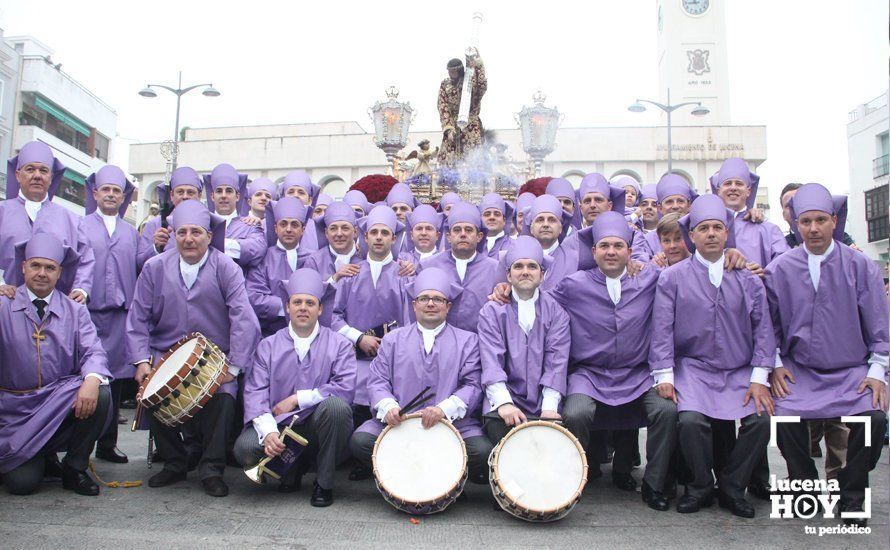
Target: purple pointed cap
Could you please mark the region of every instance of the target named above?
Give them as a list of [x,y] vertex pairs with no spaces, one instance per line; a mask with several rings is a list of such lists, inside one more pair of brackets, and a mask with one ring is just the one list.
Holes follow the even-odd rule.
[[454,192],[446,192],[441,198],[439,202],[439,211],[444,212],[445,207],[449,205],[453,205],[457,203],[462,202],[462,200],[458,194]]
[[572,184],[567,179],[561,178],[554,178],[549,181],[546,187],[545,193],[558,198],[563,197],[569,198],[575,201],[576,199],[576,191]]
[[522,234],[530,235],[531,224],[537,216],[543,213],[550,213],[560,219],[562,224],[562,236],[565,236],[572,219],[572,215],[565,211],[557,198],[549,194],[545,194],[535,198],[531,206],[524,212]]
[[41,258],[51,260],[61,265],[65,258],[65,246],[55,235],[47,233],[39,233],[32,236],[27,242],[24,247],[24,251],[23,260],[28,260],[34,258]]
[[359,206],[365,215],[370,212],[371,206],[365,194],[359,190],[349,190],[344,196],[342,200],[351,207]]
[[374,207],[368,215],[358,221],[358,226],[362,233],[367,233],[373,226],[382,224],[389,228],[395,235],[404,230],[405,226],[398,220],[396,215],[389,206],[381,205]]
[[285,284],[286,291],[288,298],[296,294],[303,294],[313,296],[321,301],[325,295],[325,286],[318,272],[312,269],[306,268],[300,268],[293,272]]
[[324,193],[320,193],[316,202],[316,206],[328,206],[335,200],[331,196]]
[[483,227],[479,210],[475,205],[464,202],[459,202],[454,204],[447,218],[447,226],[448,228],[459,223],[470,223],[482,231]]
[[284,219],[297,219],[303,224],[304,230],[312,211],[297,197],[289,196],[270,203],[266,210],[264,221],[266,225],[265,235],[266,235],[267,246],[274,246],[278,239],[275,228],[278,221]]
[[641,187],[640,196],[640,201],[649,199],[654,200],[658,202],[657,188],[657,184],[646,184]]
[[590,173],[583,178],[578,191],[578,195],[579,199],[583,199],[588,193],[598,193],[602,195],[612,202],[612,211],[618,212],[624,215],[625,205],[625,191],[623,187],[612,186],[602,174],[598,173]]
[[724,182],[731,179],[735,179],[743,181],[751,191],[746,203],[747,208],[753,208],[756,202],[756,196],[760,178],[758,175],[750,171],[746,161],[740,158],[728,158],[722,164],[720,170],[709,178],[711,188],[713,193],[717,194],[719,188]]
[[630,186],[636,190],[637,198],[633,206],[638,205],[641,199],[641,187],[639,182],[631,176],[622,174],[611,179],[611,184],[612,186],[624,189],[625,187]]
[[544,268],[544,252],[539,242],[533,237],[527,235],[523,235],[516,238],[509,249],[506,252],[504,258],[504,266],[509,269],[516,261],[522,259],[533,260]]
[[408,227],[412,228],[416,225],[422,223],[428,223],[434,226],[441,233],[445,219],[444,214],[438,212],[431,206],[423,203],[407,215]]
[[258,191],[267,191],[271,196],[272,200],[277,200],[278,196],[278,189],[276,184],[269,178],[261,177],[252,181],[247,187],[247,192],[248,198],[253,197]]
[[792,216],[791,230],[798,236],[798,241],[803,242],[797,226],[797,218],[802,214],[809,211],[820,211],[837,216],[837,223],[833,235],[834,240],[843,241],[847,211],[847,195],[832,195],[827,188],[818,183],[807,183],[799,188],[790,201]]
[[181,202],[174,209],[170,218],[170,224],[175,233],[180,227],[187,225],[195,225],[201,227],[207,231],[212,232],[211,246],[221,251],[224,251],[225,230],[225,219],[210,212],[204,204],[196,200],[189,199]]
[[287,191],[290,187],[297,186],[303,188],[307,193],[311,199],[310,203],[314,208],[320,191],[320,187],[313,183],[308,173],[303,170],[295,170],[288,173],[280,184],[279,191],[279,197],[285,196]]
[[695,246],[688,234],[700,223],[710,220],[719,220],[728,228],[728,238],[724,248],[733,248],[735,244],[733,227],[734,213],[725,206],[721,198],[713,194],[707,194],[699,197],[693,202],[688,214],[679,219],[680,230],[689,251],[694,252]]
[[224,163],[216,166],[211,173],[203,175],[203,182],[208,208],[211,212],[215,212],[215,205],[213,199],[213,192],[217,187],[224,186],[228,186],[234,188],[239,195],[239,200],[236,206],[237,213],[245,213],[249,208],[247,201],[249,197],[247,187],[248,175],[238,173],[232,165]]
[[340,221],[345,221],[351,224],[355,227],[358,227],[357,221],[358,217],[352,206],[343,201],[334,201],[328,207],[325,212],[324,216],[314,220],[318,242],[318,247],[323,248],[329,245],[326,235],[327,226]]
[[432,290],[440,292],[450,301],[455,299],[462,291],[462,287],[454,281],[455,280],[444,271],[438,268],[426,268],[417,275],[412,283],[407,283],[406,288],[411,298],[416,298],[421,292]]
[[681,175],[670,173],[662,176],[656,186],[656,193],[658,202],[660,203],[670,196],[677,195],[683,196],[690,202],[694,201],[698,196],[697,192],[691,188],[687,181]]
[[505,233],[509,234],[513,222],[514,214],[514,207],[511,202],[506,201],[497,193],[489,193],[484,196],[480,202],[479,209],[480,213],[484,213],[487,209],[495,208],[501,212],[505,219]]
[[132,197],[135,187],[128,179],[122,169],[113,165],[106,165],[96,172],[92,174],[86,179],[85,200],[85,214],[88,215],[96,211],[98,206],[93,196],[93,191],[107,184],[115,185],[122,189],[124,195],[124,199],[118,211],[118,215],[123,218],[132,200]]
[[403,183],[395,183],[386,196],[386,204],[390,207],[398,203],[402,203],[406,204],[413,209],[415,207],[419,204],[409,186]]
[[14,172],[30,163],[40,163],[49,167],[52,173],[51,179],[47,194],[50,199],[54,196],[64,174],[66,168],[59,160],[55,158],[51,148],[43,142],[32,141],[25,144],[16,156],[7,160],[7,179],[6,198],[10,199],[18,196],[20,189],[19,184]]
[[169,189],[171,190],[182,185],[189,185],[201,191],[203,190],[203,183],[202,179],[199,175],[193,168],[186,166],[182,166],[173,171],[171,175]]
[[533,193],[528,192],[524,192],[517,197],[516,202],[516,213],[525,211],[532,206],[536,197]]
[[594,245],[602,239],[606,237],[616,237],[622,239],[630,246],[633,240],[633,231],[623,215],[613,211],[608,211],[598,215],[592,225],[592,242]]

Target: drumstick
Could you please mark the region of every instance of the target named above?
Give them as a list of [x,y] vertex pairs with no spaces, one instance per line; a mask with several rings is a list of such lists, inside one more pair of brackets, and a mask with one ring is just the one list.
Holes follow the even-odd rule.
[[[407,411],[419,404],[428,401],[433,395],[428,396],[424,395],[431,389],[431,386],[427,386],[417,395],[408,402],[405,406],[401,408],[401,411]],[[400,412],[400,416],[404,415],[404,412]]]
[[137,400],[137,404],[134,416],[134,420],[131,426],[131,433],[136,431],[141,419],[142,409],[142,404],[141,400]]
[[[408,411],[412,408],[418,408],[430,400],[435,396],[431,394],[418,401],[414,403],[412,403],[410,407],[406,407],[400,411]],[[400,412],[400,416],[403,416],[409,412]]]

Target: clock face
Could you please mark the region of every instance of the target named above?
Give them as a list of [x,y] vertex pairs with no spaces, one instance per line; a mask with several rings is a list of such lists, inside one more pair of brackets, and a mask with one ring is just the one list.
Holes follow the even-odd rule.
[[694,16],[703,15],[708,9],[710,5],[710,0],[682,0],[682,7],[688,14]]

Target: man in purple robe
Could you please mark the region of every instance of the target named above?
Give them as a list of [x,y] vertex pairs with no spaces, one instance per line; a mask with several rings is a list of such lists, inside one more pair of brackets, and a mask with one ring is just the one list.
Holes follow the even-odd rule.
[[270,178],[261,177],[252,181],[247,187],[247,211],[240,214],[260,220],[264,219],[266,208],[270,202],[278,199],[277,186]]
[[557,198],[546,194],[535,198],[531,205],[526,211],[523,218],[522,234],[531,236],[537,240],[542,247],[545,257],[552,258],[559,247],[566,237],[571,226],[571,214],[565,210]]
[[240,174],[229,164],[223,163],[215,167],[210,174],[204,176],[203,180],[209,210],[223,218],[226,222],[225,253],[234,260],[245,272],[254,267],[263,259],[267,248],[264,232],[259,223],[242,221],[241,217],[247,208],[247,174]]
[[462,202],[461,198],[457,193],[453,192],[446,192],[440,199],[438,207],[438,211],[442,213],[447,217],[450,213],[453,206],[455,204]]
[[[358,264],[362,261],[363,256],[357,246],[358,233],[356,212],[347,203],[338,201],[331,204],[322,219],[315,221],[316,233],[320,238],[322,246],[307,257],[304,266],[319,273],[323,280],[336,288],[340,282],[358,274]],[[323,307],[319,321],[323,326],[330,327],[332,319],[334,302],[334,294],[329,293],[322,300]]]
[[640,191],[640,197],[634,212],[628,216],[629,221],[637,226],[644,236],[655,230],[658,222],[661,216],[659,210],[657,198],[657,184],[643,185]]
[[781,254],[790,249],[779,227],[768,221],[753,221],[748,214],[754,208],[760,176],[750,171],[745,161],[739,158],[729,158],[724,161],[719,171],[710,178],[712,192],[722,198],[726,207],[736,212],[733,229],[736,246],[749,261],[765,266]]
[[[233,423],[238,373],[251,365],[253,352],[260,337],[259,324],[249,302],[241,269],[223,252],[225,233],[224,222],[196,200],[185,200],[178,205],[170,218],[177,247],[147,261],[138,279],[134,297],[127,319],[128,354],[130,362],[136,365],[136,380],[140,384],[164,353],[182,337],[192,332],[200,332],[227,354],[229,367],[222,386],[196,415],[181,427],[200,435],[202,450],[198,467],[205,492],[212,496],[226,496],[229,490],[222,477],[226,462],[226,443]],[[164,469],[149,479],[149,487],[162,487],[185,479],[188,465],[186,448],[180,437],[180,428],[166,426],[149,413],[151,427],[159,453],[164,460]]]
[[94,253],[82,224],[82,218],[52,200],[65,170],[65,166],[55,158],[50,147],[41,142],[33,141],[25,144],[18,155],[9,159],[7,165],[7,177],[6,200],[0,203],[0,294],[12,299],[18,286],[24,283],[20,266],[14,265],[16,245],[39,233],[49,233],[55,235],[64,245],[73,249],[81,259],[76,269],[68,269],[59,279],[56,288],[78,303],[85,304],[91,291],[94,262]]
[[23,495],[36,491],[44,475],[45,468],[58,450],[68,447],[61,473],[64,488],[82,495],[99,495],[99,488],[86,472],[90,455],[107,421],[111,398],[108,389],[109,375],[106,356],[86,308],[55,289],[63,269],[76,269],[79,257],[52,234],[38,233],[28,241],[17,244],[14,262],[23,273],[24,284],[17,288],[13,298],[0,297],[0,472],[7,490],[12,494]]
[[536,197],[533,193],[528,192],[524,192],[517,197],[515,207],[515,218],[512,229],[513,229],[513,233],[512,237],[515,238],[520,234],[524,225],[524,214],[532,205]]
[[[802,423],[779,423],[778,440],[791,480],[816,479],[818,475],[810,453],[808,420],[864,415],[870,419],[871,445],[866,447],[866,424],[850,422],[846,465],[838,473],[841,512],[861,512],[868,484],[868,474],[878,462],[882,448],[880,443],[887,425],[888,319],[888,304],[881,275],[874,262],[864,255],[841,243],[844,227],[836,205],[827,189],[812,182],[801,187],[791,201],[793,229],[804,244],[780,256],[767,266],[765,282],[780,354],[770,381],[776,399],[776,415],[801,416]],[[844,523],[865,526],[866,519],[844,517]]]
[[445,221],[445,214],[436,211],[431,205],[420,205],[407,215],[408,225],[407,230],[413,249],[408,252],[403,252],[400,257],[411,262],[415,265],[437,253],[437,247],[443,233],[442,229]]
[[323,218],[325,212],[327,208],[334,200],[332,197],[324,193],[320,193],[314,209],[312,213],[312,218],[315,220]]
[[[284,178],[279,187],[279,196],[283,198],[287,196],[294,196],[298,198],[311,210],[313,210],[320,194],[320,187],[313,183],[308,173],[302,170],[296,170],[288,173]],[[316,230],[316,225],[307,223],[301,243],[301,247],[307,252],[311,252],[321,248]]]
[[[693,189],[683,177],[677,174],[668,173],[663,176],[656,185],[656,198],[658,209],[658,217],[673,213],[683,216],[687,214],[692,203],[698,196],[697,192]],[[656,257],[662,250],[658,235],[653,232],[645,232],[643,246],[650,257]]]
[[369,467],[374,444],[384,425],[398,426],[403,415],[414,411],[402,411],[401,406],[406,404],[428,386],[432,388],[433,404],[421,409],[423,427],[430,428],[442,419],[452,422],[459,431],[466,445],[470,480],[477,482],[487,482],[487,461],[493,446],[483,434],[480,422],[474,415],[482,402],[481,371],[478,339],[475,334],[460,329],[445,321],[448,311],[461,291],[451,275],[437,268],[423,269],[409,287],[416,322],[386,334],[371,367],[368,386],[375,417],[366,421],[351,437],[350,445],[354,457]]
[[[389,191],[386,198],[386,205],[392,209],[400,224],[407,225],[407,215],[420,204],[407,184],[401,183],[396,183]],[[411,251],[410,240],[404,231],[398,238],[395,247],[396,253],[407,252]]]
[[333,504],[334,473],[339,459],[346,450],[353,426],[350,404],[353,397],[356,371],[353,347],[345,338],[318,323],[325,286],[317,272],[303,268],[295,271],[286,283],[288,325],[259,343],[244,389],[244,429],[235,444],[234,455],[242,467],[254,467],[263,457],[276,457],[286,449],[281,434],[282,428],[287,426],[308,440],[309,444],[279,485],[279,492],[292,492],[300,489],[302,475],[313,458],[317,466],[317,476],[310,502],[312,506],[323,507]]
[[487,398],[484,408],[484,429],[490,441],[495,445],[515,426],[528,420],[560,420],[559,404],[566,391],[566,373],[570,344],[569,317],[553,297],[539,291],[546,263],[540,244],[531,236],[519,236],[507,252],[501,265],[507,269],[507,278],[511,286],[511,303],[506,305],[490,302],[484,305],[480,313],[478,328],[479,345],[482,367],[482,383]]
[[86,179],[84,228],[95,256],[92,292],[88,304],[90,315],[107,356],[108,368],[114,379],[110,386],[112,401],[112,420],[97,444],[96,457],[115,463],[126,463],[129,459],[117,448],[118,432],[118,419],[123,383],[134,376],[133,364],[127,361],[125,336],[127,313],[133,298],[137,278],[136,257],[139,235],[135,228],[123,219],[131,200],[135,188],[120,168],[108,164]]
[[483,223],[487,229],[485,244],[485,251],[491,258],[498,258],[500,253],[508,248],[512,242],[509,235],[513,218],[513,206],[502,198],[498,193],[489,193],[482,198],[479,208]]
[[563,178],[552,178],[546,187],[545,194],[555,197],[559,202],[563,210],[569,214],[570,218],[569,227],[565,233],[568,234],[575,229],[579,229],[582,225],[582,219],[578,203],[577,193],[571,182]]
[[[147,221],[142,229],[137,252],[137,266],[140,270],[148,259],[165,251],[175,249],[176,245],[175,239],[171,238],[172,232],[170,228],[162,226],[164,213]],[[192,167],[182,166],[172,172],[169,187],[169,199],[173,209],[185,200],[200,200],[203,182],[199,175]],[[167,192],[167,186],[157,188],[159,195]]]
[[609,184],[625,190],[625,209],[624,213],[626,218],[633,223],[636,220],[629,218],[636,213],[641,199],[641,187],[639,182],[630,175],[623,174],[612,178]]
[[356,213],[357,217],[362,217],[371,211],[371,206],[364,193],[359,190],[349,190],[343,197],[342,201],[351,207]]
[[438,268],[448,274],[463,290],[448,309],[448,322],[455,327],[475,333],[477,328],[479,312],[501,276],[498,269],[498,261],[484,254],[483,249],[487,230],[482,223],[477,207],[468,203],[456,203],[447,218],[445,232],[450,248],[422,261],[417,272],[430,268]]
[[247,295],[259,321],[264,336],[270,336],[286,326],[286,312],[281,300],[280,286],[282,282],[290,279],[293,273],[304,264],[308,254],[301,254],[300,242],[306,224],[311,223],[309,210],[297,197],[285,197],[280,200],[272,203],[266,209],[264,224],[267,226],[266,236],[267,251],[262,261],[254,268],[249,271],[246,280]]
[[[655,391],[647,362],[652,325],[652,309],[659,272],[654,266],[649,266],[634,277],[627,277],[627,266],[630,261],[633,232],[622,213],[606,211],[598,215],[588,232],[596,262],[595,268],[575,272],[559,283],[551,294],[570,316],[571,336],[567,396],[563,411],[564,425],[587,447],[599,406],[619,407],[624,415],[633,417],[641,408],[645,413],[648,429],[646,449],[647,463],[643,478],[642,497],[649,507],[663,512],[669,508],[666,483],[671,455],[676,444],[677,411],[673,401],[663,398]],[[613,484],[624,490],[634,491],[636,483],[631,474],[632,456],[637,443],[633,437],[616,437],[615,442],[615,458],[612,475]],[[615,426],[623,432],[639,426],[634,417],[632,425]]]

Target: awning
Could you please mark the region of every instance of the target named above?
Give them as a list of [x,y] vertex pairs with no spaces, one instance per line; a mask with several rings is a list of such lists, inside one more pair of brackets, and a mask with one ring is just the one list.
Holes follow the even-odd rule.
[[78,173],[70,169],[66,169],[63,175],[63,177],[68,179],[76,183],[81,185],[85,185],[86,178]]
[[88,137],[92,134],[90,128],[48,101],[35,94],[35,105],[39,108],[45,111],[74,130]]

